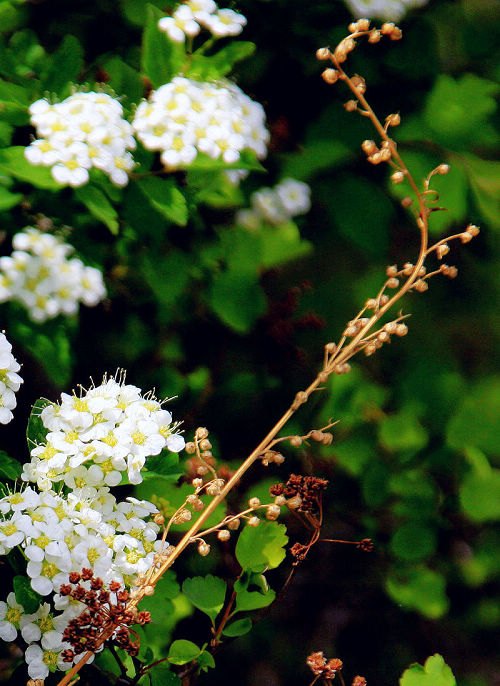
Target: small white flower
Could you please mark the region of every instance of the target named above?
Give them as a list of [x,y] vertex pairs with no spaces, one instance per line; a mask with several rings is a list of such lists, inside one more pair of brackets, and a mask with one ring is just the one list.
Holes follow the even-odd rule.
[[7,602],[0,601],[0,639],[8,642],[16,640],[17,635],[24,612],[24,608],[16,601],[15,594],[12,592],[7,595]]
[[243,28],[247,22],[246,18],[242,15],[230,9],[219,9],[218,11],[210,15],[204,20],[204,24],[215,37],[234,36],[242,32]]
[[181,5],[174,13],[172,17],[164,17],[159,20],[158,26],[162,31],[166,32],[170,39],[175,42],[184,43],[186,35],[192,37],[198,34],[200,30],[200,25],[196,22],[192,11],[188,5]]

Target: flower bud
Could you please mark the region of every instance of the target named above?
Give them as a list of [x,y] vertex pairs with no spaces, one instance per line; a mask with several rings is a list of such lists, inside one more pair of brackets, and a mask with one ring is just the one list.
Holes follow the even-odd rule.
[[369,35],[368,42],[374,44],[374,43],[378,43],[381,39],[381,32],[378,30],[375,30],[375,29],[371,31]]
[[403,182],[405,177],[404,173],[401,171],[395,171],[391,176],[391,180],[396,184]]
[[210,545],[202,541],[198,544],[198,545],[197,549],[199,554],[202,556],[207,556],[210,552]]
[[409,208],[413,203],[413,202],[412,198],[408,197],[406,197],[401,200],[401,205],[406,208]]
[[396,335],[401,336],[405,336],[408,332],[408,328],[406,324],[402,323],[398,324],[395,331]]
[[287,506],[291,509],[297,509],[302,504],[302,500],[300,496],[298,495],[297,495],[287,500]]
[[377,146],[373,140],[367,140],[369,139],[365,140],[364,140],[361,146],[363,150],[367,155],[371,155],[372,154],[378,150]]
[[322,77],[325,82],[329,84],[335,84],[339,77],[339,72],[335,69],[331,68],[326,68],[322,73]]
[[247,525],[251,527],[255,527],[259,526],[260,522],[260,521],[259,517],[255,516],[251,517],[250,517],[247,522]]
[[322,47],[324,48],[319,48],[316,52],[316,58],[321,61],[328,60],[333,55],[328,47]]
[[447,174],[450,170],[450,165],[448,164],[441,164],[436,168],[436,172],[439,174],[443,175]]
[[266,517],[267,519],[272,521],[276,520],[279,516],[281,511],[279,506],[274,504],[267,507],[266,512]]
[[257,497],[253,497],[249,499],[248,503],[249,507],[254,509],[259,507],[261,504],[261,502],[259,498]]
[[194,454],[196,452],[196,448],[194,442],[188,442],[187,444],[186,442],[185,449],[186,453],[190,454]]
[[207,439],[203,439],[202,441],[201,439],[199,446],[202,451],[211,450],[212,446],[211,442]]
[[399,279],[392,277],[393,278],[389,278],[386,283],[387,287],[393,289],[398,287],[399,285]]
[[230,531],[226,529],[223,529],[219,531],[217,535],[218,539],[222,541],[226,541],[230,539]]
[[357,109],[357,105],[358,105],[356,100],[349,100],[344,104],[344,108],[349,112],[355,111]]
[[227,525],[228,529],[232,530],[236,530],[239,528],[240,524],[240,519],[236,518],[231,520],[227,523]]
[[302,443],[303,442],[301,437],[299,436],[293,436],[290,440],[290,445],[294,447],[299,447]]
[[370,20],[366,18],[360,18],[357,23],[358,31],[367,31],[369,28],[370,24]]
[[395,113],[396,114],[391,114],[386,117],[386,123],[390,126],[396,126],[400,124],[401,122],[401,118],[399,114]]
[[202,440],[208,437],[209,433],[207,429],[204,427],[198,427],[196,430],[195,434],[198,439],[198,440]]

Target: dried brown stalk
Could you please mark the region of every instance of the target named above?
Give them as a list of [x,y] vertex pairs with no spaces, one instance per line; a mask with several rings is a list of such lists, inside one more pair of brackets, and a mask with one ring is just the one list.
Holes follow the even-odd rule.
[[[320,389],[331,374],[347,373],[350,368],[348,362],[359,350],[371,354],[394,334],[402,336],[408,331],[401,314],[381,327],[375,327],[390,309],[408,292],[414,290],[420,292],[427,289],[427,278],[439,272],[454,278],[457,268],[441,264],[438,269],[427,274],[424,264],[427,256],[434,251],[439,260],[449,251],[447,240],[460,239],[464,244],[479,232],[478,228],[470,224],[465,231],[428,246],[428,222],[431,212],[436,209],[437,193],[429,188],[431,178],[436,174],[445,174],[450,168],[445,163],[430,171],[421,191],[398,151],[396,143],[388,134],[389,128],[400,123],[399,114],[390,114],[383,125],[365,98],[366,85],[363,78],[357,75],[348,76],[341,65],[346,61],[347,55],[357,46],[356,39],[367,36],[370,43],[377,43],[384,34],[394,40],[401,38],[401,31],[393,24],[384,24],[380,30],[370,29],[368,20],[362,19],[349,26],[350,33],[335,49],[321,48],[317,53],[318,59],[331,61],[335,68],[327,68],[322,75],[327,84],[342,80],[353,93],[355,100],[348,101],[345,106],[348,111],[356,111],[370,119],[381,140],[380,147],[373,141],[364,141],[362,147],[371,163],[387,162],[396,169],[391,178],[395,184],[405,180],[410,184],[417,203],[414,213],[420,236],[419,250],[415,264],[407,263],[401,270],[394,266],[388,267],[386,280],[376,297],[369,300],[347,327],[337,344],[329,343],[325,346],[323,367],[306,389],[298,393],[288,409],[213,498],[180,541],[168,549],[145,577],[141,586],[133,590],[128,608],[133,609],[144,596],[152,594],[158,581],[190,544],[199,540],[201,529],[212,513],[256,461],[263,458],[277,443],[287,439],[294,445],[293,440],[310,436],[277,438],[278,434],[301,405],[307,402],[313,392]],[[67,686],[94,653],[87,652],[59,682],[57,686]],[[101,636],[100,645],[112,637],[115,627],[110,626]],[[406,207],[413,205],[410,197],[401,202]],[[384,292],[394,288],[394,294],[390,297]],[[219,525],[202,533],[218,530]],[[209,470],[216,476],[211,467],[205,462]],[[369,311],[373,311],[370,316],[362,316]]]

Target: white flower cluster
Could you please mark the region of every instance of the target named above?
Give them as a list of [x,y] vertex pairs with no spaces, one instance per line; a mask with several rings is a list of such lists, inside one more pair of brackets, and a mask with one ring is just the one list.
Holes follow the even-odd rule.
[[4,333],[0,333],[0,424],[8,424],[13,418],[12,410],[17,406],[15,394],[18,391],[23,380],[17,372],[20,370],[20,366],[12,354],[12,347]]
[[410,10],[425,5],[429,0],[345,0],[348,7],[355,18],[375,18],[387,21],[399,21]]
[[177,425],[172,423],[172,416],[152,394],[142,396],[139,388],[121,383],[114,378],[105,378],[102,384],[79,395],[62,394],[60,403],[50,404],[41,411],[41,419],[48,432],[45,443],[34,448],[31,452],[31,461],[24,465],[23,480],[37,483],[39,490],[51,490],[53,483],[63,482],[68,488],[75,489],[85,485],[95,487],[118,485],[126,471],[130,484],[142,483],[141,471],[148,456],[158,455],[164,448],[176,453],[184,448],[184,438],[176,431]]
[[72,664],[62,662],[61,651],[72,647],[63,641],[63,633],[70,620],[78,616],[84,608],[83,604],[77,603],[58,593],[61,585],[68,583],[70,572],[89,568],[107,584],[114,580],[129,587],[135,574],[146,572],[153,563],[155,554],[162,546],[161,540],[157,540],[159,528],[150,518],[157,510],[153,504],[131,498],[119,503],[106,487],[84,487],[71,491],[66,497],[49,489],[39,494],[30,487],[0,499],[0,554],[6,554],[14,548],[20,546],[27,560],[27,572],[32,589],[44,597],[52,596],[53,610],[49,603],[43,603],[34,614],[25,613],[23,607],[16,603],[14,593],[8,594],[7,603],[0,601],[0,638],[6,641],[16,640],[18,630],[25,642],[29,644],[25,654],[29,676],[34,679],[45,679],[52,669],[68,669]]
[[311,191],[308,184],[287,177],[273,188],[265,187],[258,190],[251,195],[251,208],[238,211],[235,218],[236,223],[247,228],[256,229],[264,222],[274,225],[280,225],[299,215],[307,213],[310,209],[311,205],[310,197]]
[[[151,394],[143,396],[137,387],[125,384],[123,378],[104,378],[103,383],[79,396],[62,394],[61,403],[47,405],[41,412],[41,419],[48,432],[46,442],[31,451],[31,462],[25,465],[22,479],[37,482],[38,491],[28,485],[24,490],[0,498],[0,554],[8,554],[13,548],[20,547],[27,562],[27,574],[32,588],[50,602],[43,602],[34,614],[27,614],[11,592],[6,602],[0,602],[0,638],[9,641],[15,640],[19,632],[28,646],[25,653],[29,676],[33,679],[45,679],[51,671],[68,669],[72,664],[62,661],[61,652],[72,647],[63,641],[63,633],[69,622],[81,613],[84,605],[59,592],[61,585],[68,584],[70,573],[89,568],[108,585],[112,580],[130,588],[136,575],[145,573],[152,565],[156,554],[166,546],[158,537],[159,527],[151,518],[158,510],[152,503],[129,497],[119,503],[108,487],[116,485],[126,470],[132,483],[139,483],[142,479],[140,472],[148,456],[156,455],[165,447],[176,453],[184,447],[184,439],[176,432],[171,416]],[[61,490],[61,481],[67,487]]]
[[60,103],[50,104],[48,100],[41,99],[30,105],[31,123],[36,127],[39,138],[31,143],[25,150],[25,156],[31,164],[51,167],[52,176],[59,184],[77,187],[86,184],[89,179],[89,171],[92,167],[102,170],[116,186],[125,186],[128,182],[128,173],[135,164],[129,150],[134,149],[136,145],[132,132],[130,123],[123,119],[123,110],[118,100],[105,93],[97,92],[77,92]]
[[162,86],[151,94],[149,101],[144,101],[138,106],[133,123],[133,127],[139,139],[147,149],[161,152],[161,160],[166,167],[172,169],[189,166],[201,152],[214,159],[220,159],[229,164],[239,162],[241,150],[250,149],[260,158],[266,157],[269,134],[265,126],[265,114],[261,105],[247,96],[236,86],[228,82],[209,83],[199,82],[182,77],[175,77],[171,82]]
[[28,226],[24,231],[15,235],[13,239],[14,250],[10,256],[0,257],[0,302],[15,301],[27,308],[30,318],[40,323],[61,313],[68,315],[76,313],[80,302],[88,306],[96,306],[106,295],[102,274],[98,269],[84,265],[82,261],[76,258],[68,259],[68,255],[73,251],[73,247],[66,243],[60,238],[46,233],[42,233],[37,229]]
[[198,35],[203,27],[209,31],[214,37],[219,38],[227,36],[234,36],[240,34],[247,22],[244,16],[230,9],[220,9],[214,0],[188,0],[176,9],[171,17],[164,17],[159,20],[158,25],[161,30],[167,33],[170,39],[175,42],[184,43],[186,36],[191,37]]

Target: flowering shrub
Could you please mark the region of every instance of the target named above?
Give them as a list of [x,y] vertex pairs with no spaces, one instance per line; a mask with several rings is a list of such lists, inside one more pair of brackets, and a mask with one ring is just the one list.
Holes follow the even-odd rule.
[[[473,259],[494,260],[493,240],[467,217],[500,226],[495,196],[496,156],[482,157],[499,142],[492,115],[496,109],[495,21],[480,31],[480,13],[457,8],[453,21],[443,22],[439,0],[418,11],[418,3],[353,3],[349,33],[337,45],[317,50],[324,81],[312,75],[318,41],[333,43],[349,14],[343,3],[299,6],[242,2],[237,11],[206,0],[101,3],[98,8],[6,0],[0,4],[0,316],[19,363],[4,335],[0,378],[0,423],[8,423],[0,451],[0,550],[4,593],[0,599],[0,681],[31,686],[81,684],[169,686],[278,681],[277,652],[284,653],[283,683],[393,683],[430,634],[467,684],[477,677],[441,636],[438,619],[450,612],[443,632],[460,632],[471,655],[475,638],[497,626],[491,591],[498,575],[496,560],[498,380],[468,382],[488,369],[491,329],[479,326],[480,312],[492,313],[494,285]],[[442,657],[435,655],[403,672],[401,686],[455,686],[454,676]],[[129,368],[130,385],[121,372],[68,394],[74,383],[120,365]],[[344,109],[331,102],[333,85],[351,92]],[[41,394],[28,419],[28,452],[23,455],[25,410]],[[475,616],[466,589],[470,585],[481,602]],[[162,398],[176,396],[175,423]],[[393,200],[379,189],[384,167]],[[452,247],[475,239],[466,257]],[[476,293],[472,321],[463,299]],[[454,607],[458,589],[463,599],[459,618]],[[278,649],[269,636],[287,634]],[[365,15],[388,20],[378,28]],[[409,11],[402,29],[393,23]],[[464,19],[464,41],[455,40]],[[350,367],[359,351],[365,361]],[[393,651],[395,633],[403,648]]]

